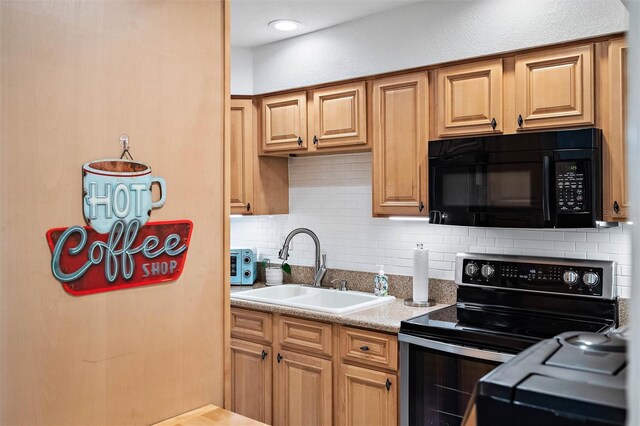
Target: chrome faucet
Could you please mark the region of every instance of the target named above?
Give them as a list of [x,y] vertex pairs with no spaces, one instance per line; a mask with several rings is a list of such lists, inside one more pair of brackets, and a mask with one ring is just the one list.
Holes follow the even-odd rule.
[[290,242],[295,235],[302,233],[309,235],[315,243],[315,265],[314,286],[320,286],[326,272],[326,255],[322,254],[322,262],[321,259],[320,243],[316,234],[308,228],[297,228],[289,233],[284,242],[282,248],[279,252],[279,258],[285,261],[288,259],[289,255],[288,251]]

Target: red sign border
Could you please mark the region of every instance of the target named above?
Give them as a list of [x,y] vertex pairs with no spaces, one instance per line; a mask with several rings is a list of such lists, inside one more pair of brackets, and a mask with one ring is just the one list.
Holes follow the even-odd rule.
[[[154,285],[177,281],[180,277],[184,268],[181,268],[176,275],[166,278],[160,276],[154,279],[140,283],[129,283],[114,285],[113,286],[81,291],[76,291],[69,287],[67,283],[61,283],[66,292],[74,296],[81,296],[91,294],[101,293],[130,288]],[[186,224],[190,227],[186,242],[187,250],[184,254],[185,258],[184,263],[188,254],[193,227],[193,221],[186,219],[182,220],[178,220],[149,222],[143,226],[153,225],[165,225]],[[46,233],[46,238],[52,254],[55,247],[55,243],[52,237],[52,233],[57,232],[63,232],[70,227],[60,227],[49,229]],[[86,230],[94,230],[89,226],[82,226]]]

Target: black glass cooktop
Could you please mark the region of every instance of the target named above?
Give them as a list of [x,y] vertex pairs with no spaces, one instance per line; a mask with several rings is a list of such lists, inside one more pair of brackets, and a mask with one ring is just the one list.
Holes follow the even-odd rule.
[[537,342],[557,335],[567,331],[578,331],[601,332],[612,327],[612,323],[590,319],[569,318],[521,311],[516,312],[507,310],[454,305],[402,322],[400,332],[418,337],[475,347],[483,349],[494,350],[511,353],[517,353]]

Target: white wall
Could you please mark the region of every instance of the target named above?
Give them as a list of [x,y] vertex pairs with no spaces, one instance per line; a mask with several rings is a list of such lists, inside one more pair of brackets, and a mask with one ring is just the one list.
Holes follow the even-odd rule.
[[231,47],[231,59],[230,63],[231,67],[231,75],[230,84],[231,94],[238,95],[250,95],[254,94],[253,83],[253,54],[251,48],[239,47]]
[[[260,257],[276,258],[285,236],[296,227],[308,227],[317,233],[323,250],[327,255],[327,267],[372,272],[377,272],[376,264],[384,264],[386,273],[405,275],[412,275],[412,251],[416,243],[424,243],[430,250],[430,277],[452,280],[455,254],[462,251],[614,260],[618,263],[617,278],[619,295],[629,298],[631,279],[631,226],[625,225],[613,229],[552,230],[530,229],[506,229],[432,225],[425,222],[394,221],[384,218],[371,218],[371,153],[305,158],[290,158],[289,163],[290,193],[290,215],[281,215],[231,218],[231,242],[233,246],[258,247]],[[314,247],[311,239],[304,234],[294,238],[289,260],[291,264],[313,266]]]
[[[426,65],[572,40],[627,30],[628,13],[619,0],[467,0],[463,1],[425,1],[345,23],[337,26],[282,41],[253,48],[253,93],[257,94]],[[232,93],[237,94],[233,82],[237,77],[232,68]]]

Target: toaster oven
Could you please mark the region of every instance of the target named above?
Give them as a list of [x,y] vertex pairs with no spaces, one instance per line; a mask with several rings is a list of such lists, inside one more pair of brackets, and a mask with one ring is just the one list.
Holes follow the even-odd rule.
[[230,283],[233,285],[253,285],[257,277],[257,250],[254,248],[232,248],[230,251]]

